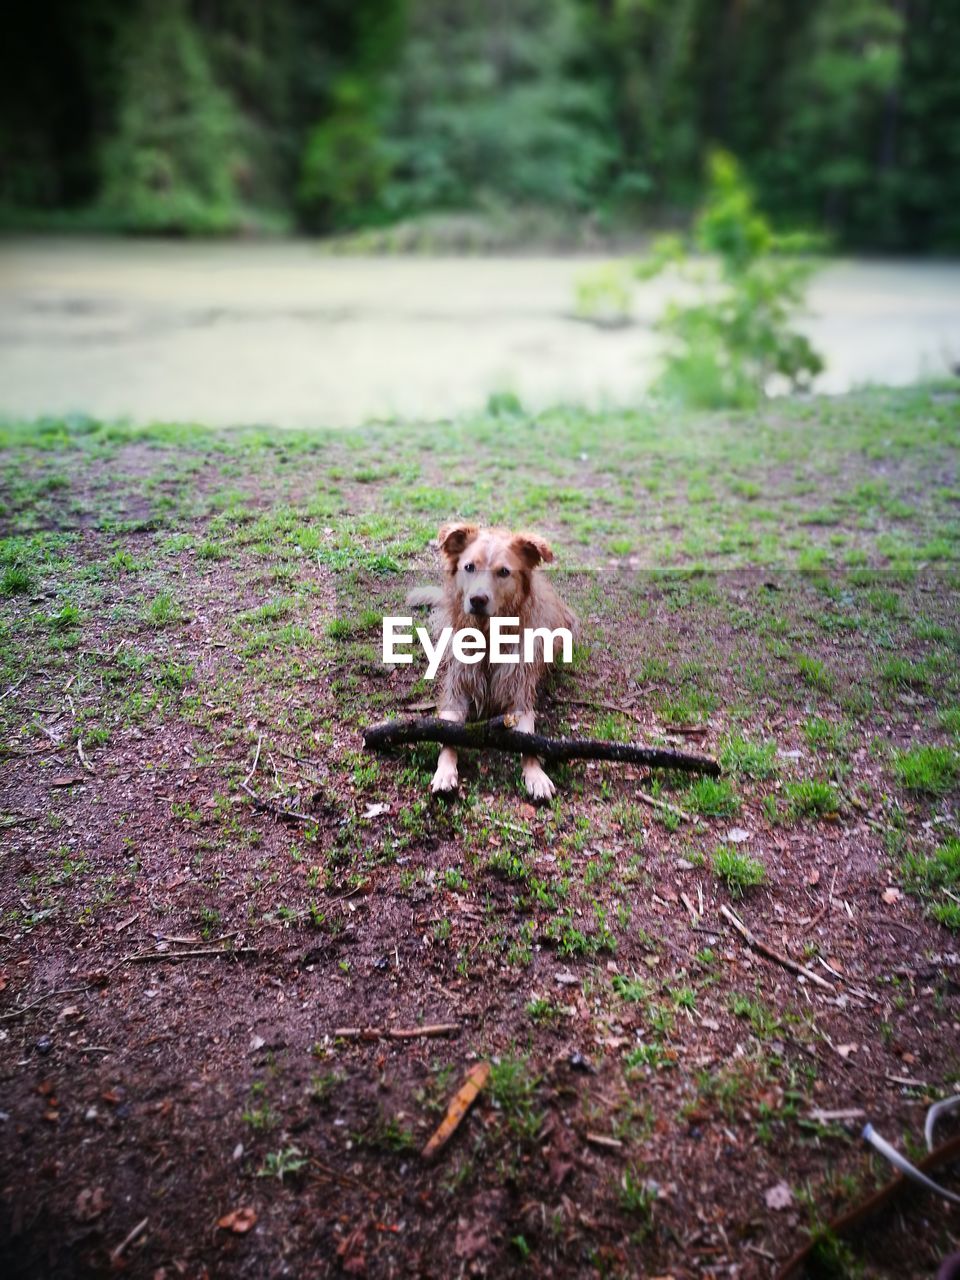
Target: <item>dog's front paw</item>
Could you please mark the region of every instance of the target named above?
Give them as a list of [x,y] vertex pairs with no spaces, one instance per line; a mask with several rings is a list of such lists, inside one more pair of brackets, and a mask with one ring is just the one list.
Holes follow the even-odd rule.
[[524,780],[527,792],[532,799],[540,801],[545,801],[550,799],[554,796],[556,789],[555,785],[549,777],[539,765],[534,765],[524,770]]
[[458,788],[458,770],[455,764],[442,763],[437,768],[431,783],[431,791],[435,794],[452,792]]

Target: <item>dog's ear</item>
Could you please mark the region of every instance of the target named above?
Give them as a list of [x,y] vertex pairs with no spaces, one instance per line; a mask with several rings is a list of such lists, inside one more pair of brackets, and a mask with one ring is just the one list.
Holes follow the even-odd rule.
[[536,568],[541,562],[550,564],[554,559],[554,554],[552,548],[544,538],[537,534],[522,532],[514,535],[511,541],[511,546],[529,568]]
[[441,552],[451,569],[455,569],[457,560],[465,547],[475,538],[478,532],[478,526],[468,523],[456,522],[442,525],[438,533],[438,544]]

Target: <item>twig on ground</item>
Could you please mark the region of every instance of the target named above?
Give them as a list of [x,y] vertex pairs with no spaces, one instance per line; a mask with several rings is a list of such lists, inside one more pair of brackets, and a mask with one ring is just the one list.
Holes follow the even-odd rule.
[[0,697],[0,702],[2,702],[19,688],[24,683],[28,675],[24,675],[18,682],[8,687],[4,693]]
[[434,1038],[459,1033],[461,1029],[459,1024],[444,1023],[412,1028],[400,1028],[386,1029],[377,1027],[355,1028],[344,1027],[335,1029],[333,1033],[334,1038],[356,1040],[364,1039],[371,1040],[384,1038],[399,1039]]
[[586,1141],[592,1145],[613,1150],[620,1150],[624,1145],[622,1141],[609,1136],[590,1132],[586,1132],[585,1137]]
[[913,935],[919,935],[921,931],[912,925],[881,915],[873,915],[869,918],[874,921],[890,927],[901,929]]
[[721,904],[720,913],[729,921],[750,947],[766,957],[793,972],[802,976],[816,985],[831,992],[834,990],[833,985],[808,968],[775,950],[757,938],[726,904]]
[[297,811],[284,808],[263,800],[243,781],[240,785],[250,798],[254,808],[280,818],[306,822],[315,821],[310,816]]
[[696,925],[700,918],[698,913],[688,895],[685,892],[680,894],[680,899],[690,914],[692,924]]
[[584,707],[589,709],[604,710],[624,715],[637,720],[641,718],[638,712],[628,707],[606,701],[577,698],[556,697],[551,700],[558,704]]
[[258,765],[263,739],[263,735],[259,734],[254,759],[251,767],[241,785],[246,789],[256,771]]
[[121,963],[178,961],[189,958],[216,956],[226,956],[230,957],[247,954],[257,954],[259,949],[252,947],[240,948],[207,948],[184,951],[133,953],[122,958]]
[[76,745],[78,758],[83,768],[92,775],[95,775],[95,770],[85,755],[83,748],[82,739],[78,737]]
[[85,985],[69,988],[51,990],[30,1004],[18,1008],[10,1012],[0,1015],[0,1021],[14,1020],[49,1000],[58,996],[82,993],[89,989]]
[[428,718],[411,721],[388,721],[363,730],[363,741],[368,749],[381,750],[402,744],[434,742],[463,749],[481,749],[536,756],[546,761],[559,761],[573,759],[592,759],[641,764],[651,768],[668,768],[719,776],[721,766],[711,757],[690,754],[670,749],[592,739],[550,738],[538,734],[521,732],[514,729],[515,717],[501,716],[487,721],[464,723]]
[[638,799],[651,807],[663,810],[670,813],[682,821],[692,822],[692,816],[675,806],[644,791],[638,789],[635,793]]
[[456,1132],[479,1093],[486,1085],[490,1075],[491,1068],[489,1062],[480,1062],[471,1069],[464,1082],[450,1101],[443,1119],[420,1153],[424,1159],[431,1159],[447,1144]]
[[118,1262],[127,1248],[138,1239],[140,1235],[144,1232],[150,1219],[146,1217],[134,1226],[127,1235],[116,1248],[111,1251],[110,1258],[112,1263]]

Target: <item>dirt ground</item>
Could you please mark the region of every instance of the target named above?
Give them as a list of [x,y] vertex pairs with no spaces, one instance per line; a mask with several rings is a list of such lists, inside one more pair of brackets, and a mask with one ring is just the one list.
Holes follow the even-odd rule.
[[[865,1122],[916,1158],[926,1109],[960,1081],[960,928],[958,591],[960,398],[950,386],[777,406],[758,415],[662,421],[650,414],[491,416],[439,426],[277,435],[109,426],[81,419],[8,429],[3,444],[0,634],[0,945],[0,1258],[9,1277],[611,1276],[767,1276],[819,1235],[819,1275],[928,1276],[960,1239],[956,1211],[928,1196],[906,1195],[864,1234],[836,1241],[821,1229],[890,1175],[858,1138]],[[459,797],[441,804],[427,794],[435,751],[421,747],[378,758],[362,749],[361,726],[430,703],[422,664],[389,668],[380,661],[380,616],[399,609],[408,585],[436,578],[435,527],[455,513],[539,528],[558,551],[557,587],[582,617],[583,641],[543,697],[545,731],[665,743],[719,758],[720,781],[579,762],[552,769],[559,795],[547,807],[529,804],[513,760],[465,756]],[[433,1162],[420,1152],[468,1072],[482,1063],[491,1074],[457,1133]],[[782,959],[747,946],[724,908]]]

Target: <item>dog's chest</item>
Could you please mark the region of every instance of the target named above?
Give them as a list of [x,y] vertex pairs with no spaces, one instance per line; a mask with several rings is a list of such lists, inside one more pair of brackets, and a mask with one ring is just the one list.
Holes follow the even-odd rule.
[[471,702],[477,715],[484,718],[508,712],[529,701],[527,685],[535,682],[530,679],[532,672],[524,669],[524,664],[516,664],[490,663],[486,657],[479,663],[468,665],[452,661],[449,675],[457,693]]

